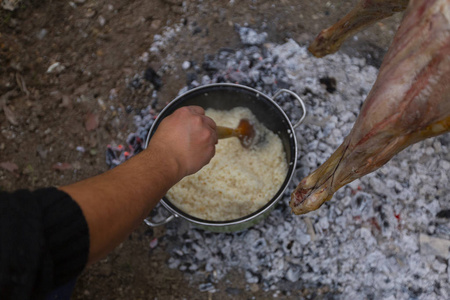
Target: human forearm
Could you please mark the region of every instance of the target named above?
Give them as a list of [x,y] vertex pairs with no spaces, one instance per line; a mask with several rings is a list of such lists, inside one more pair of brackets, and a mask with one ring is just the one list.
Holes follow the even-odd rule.
[[90,243],[89,263],[93,263],[104,256],[128,236],[142,221],[168,190],[183,177],[196,172],[210,160],[214,154],[217,137],[215,133],[215,123],[210,119],[204,116],[204,110],[199,107],[187,107],[178,110],[162,121],[146,150],[116,168],[98,176],[67,186],[59,188],[71,196],[80,206],[84,214],[89,227]]
[[176,169],[168,164],[166,159],[156,152],[149,148],[132,159],[110,171],[92,178],[60,188],[73,198],[80,206],[89,225],[90,237],[90,244],[89,263],[94,262],[104,256],[128,236],[142,221],[172,185],[176,183],[178,179]]

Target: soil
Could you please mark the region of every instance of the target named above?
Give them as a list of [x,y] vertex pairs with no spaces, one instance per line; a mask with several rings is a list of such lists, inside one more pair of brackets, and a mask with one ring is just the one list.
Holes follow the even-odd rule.
[[[200,65],[205,54],[213,54],[223,47],[236,49],[242,47],[234,24],[245,25],[268,33],[268,42],[282,43],[291,38],[306,46],[319,31],[334,23],[354,5],[355,1],[254,0],[248,1],[108,0],[78,0],[68,1],[24,0],[14,12],[0,9],[0,104],[5,103],[6,108],[0,108],[0,163],[4,163],[0,169],[0,189],[10,191],[22,188],[35,189],[40,187],[65,185],[106,171],[105,150],[108,144],[125,142],[128,133],[134,132],[133,115],[150,104],[155,86],[145,81],[137,88],[129,84],[136,74],[141,76],[149,67],[159,72],[162,82],[154,108],[158,110],[175,97],[180,89],[186,84],[186,72],[181,67],[183,61],[191,61]],[[216,293],[200,292],[198,288],[199,282],[177,270],[169,269],[166,264],[168,256],[164,248],[164,227],[153,230],[143,225],[105,259],[86,269],[77,282],[73,299],[251,299],[273,299],[273,292],[264,292],[258,284],[248,285],[239,270],[233,270],[216,287]],[[398,15],[374,25],[347,42],[341,51],[368,58],[368,63],[379,66],[402,16]],[[180,32],[160,55],[150,54],[147,61],[140,59],[153,42],[153,37],[174,24],[181,24]],[[291,288],[291,295],[281,293],[278,298],[325,298],[334,292],[328,288],[311,290],[305,287]],[[160,245],[152,249],[149,245],[157,237]]]

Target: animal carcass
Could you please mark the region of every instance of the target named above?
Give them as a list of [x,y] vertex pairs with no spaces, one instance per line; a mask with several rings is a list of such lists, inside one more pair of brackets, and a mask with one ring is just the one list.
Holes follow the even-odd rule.
[[[339,188],[364,175],[374,171],[389,161],[394,155],[410,145],[427,138],[441,134],[450,130],[450,0],[411,0],[391,46],[382,63],[376,82],[364,103],[353,128],[342,144],[323,165],[311,174],[302,180],[291,196],[290,206],[295,214],[302,214],[317,209],[335,193]],[[360,9],[352,13],[353,17],[340,24],[347,27],[360,26],[358,13],[365,13],[368,9]],[[328,46],[317,52],[317,47],[328,43],[319,35],[320,42],[315,41],[309,49],[323,55],[327,52],[334,51],[334,47]],[[395,1],[369,1],[363,0],[366,4],[370,2],[380,5],[385,2],[388,7]],[[332,36],[334,40],[342,41],[332,33],[328,32],[328,36]],[[338,32],[343,29],[335,27]]]

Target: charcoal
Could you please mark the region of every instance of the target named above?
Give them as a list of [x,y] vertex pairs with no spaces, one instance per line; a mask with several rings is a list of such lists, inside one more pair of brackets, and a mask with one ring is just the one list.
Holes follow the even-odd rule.
[[144,79],[152,83],[155,89],[155,90],[159,90],[162,86],[163,84],[161,78],[152,67],[148,67],[145,72],[144,75]]
[[135,77],[134,79],[130,81],[129,86],[130,88],[135,89],[140,89],[142,87],[142,83],[140,78],[139,77]]
[[443,210],[439,211],[436,215],[436,217],[441,218],[443,218],[450,219],[450,209],[446,209],[448,210]]
[[332,93],[334,93],[336,90],[337,82],[336,84],[336,79],[332,77],[323,77],[318,81],[322,84],[325,85],[327,92]]
[[192,82],[197,80],[197,74],[194,72],[190,72],[186,74],[186,84],[188,85],[192,83]]

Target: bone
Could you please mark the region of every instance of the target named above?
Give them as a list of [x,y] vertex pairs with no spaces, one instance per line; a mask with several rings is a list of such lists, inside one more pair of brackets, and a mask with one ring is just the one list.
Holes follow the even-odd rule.
[[361,0],[352,10],[334,25],[320,32],[319,34],[311,44],[308,49],[313,55],[319,58],[338,51],[341,46],[346,39],[374,23],[406,9],[409,0]]

